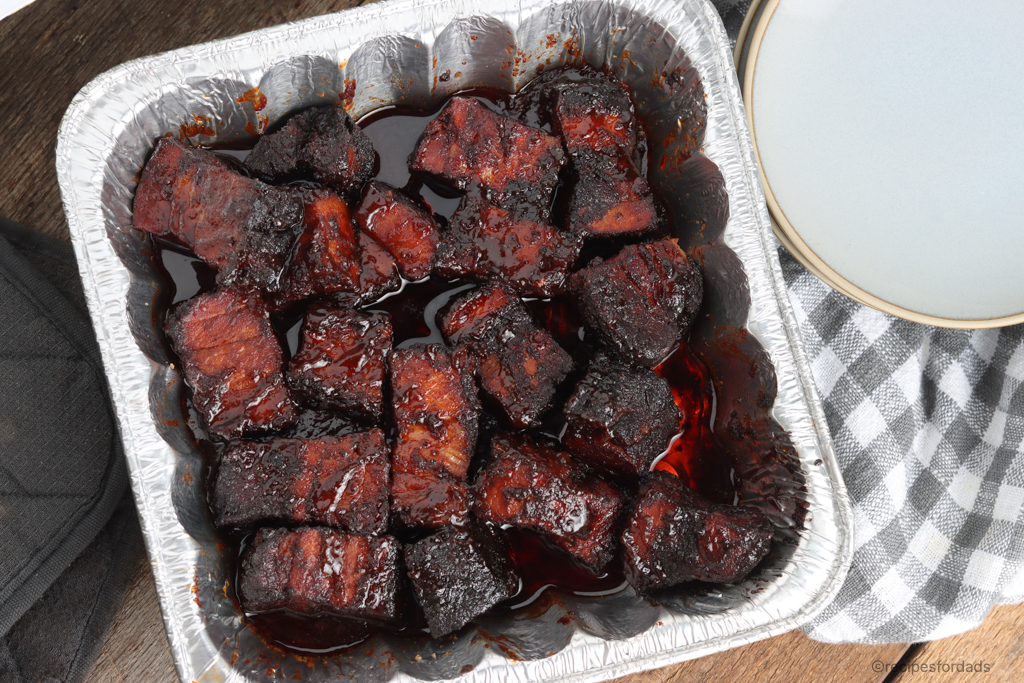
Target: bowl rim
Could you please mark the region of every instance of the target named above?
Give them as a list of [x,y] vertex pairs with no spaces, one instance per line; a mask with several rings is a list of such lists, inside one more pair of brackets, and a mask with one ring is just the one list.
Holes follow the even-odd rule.
[[[958,329],[977,329],[994,328],[1024,323],[1024,311],[1003,316],[987,318],[952,318],[923,313],[881,298],[856,285],[832,267],[807,244],[787,216],[775,196],[762,162],[754,116],[754,84],[761,45],[775,12],[782,0],[753,0],[746,16],[734,50],[734,59],[738,68],[745,53],[741,82],[745,113],[752,140],[760,178],[775,234],[791,254],[805,267],[829,286],[853,300],[882,312],[913,322],[939,327]],[[756,25],[752,22],[760,9],[761,13]],[[749,48],[744,45],[749,33]]]

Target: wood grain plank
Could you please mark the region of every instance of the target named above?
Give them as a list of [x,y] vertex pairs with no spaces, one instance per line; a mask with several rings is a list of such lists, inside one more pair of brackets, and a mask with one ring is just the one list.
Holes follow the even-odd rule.
[[874,645],[831,645],[812,641],[797,630],[771,639],[657,670],[620,678],[614,683],[728,683],[744,681],[774,681],[789,683],[881,683],[886,676],[873,671],[873,661],[898,661],[907,648],[908,644]]
[[[939,683],[947,681],[983,681],[987,683],[1016,683],[1024,678],[1024,640],[1019,636],[1024,629],[1024,604],[995,606],[980,627],[963,634],[923,644],[903,664],[904,670],[895,672],[891,683]],[[982,668],[980,672],[967,670],[968,663],[973,668]],[[895,659],[886,663],[896,663]]]
[[120,608],[95,664],[86,679],[86,683],[172,683],[178,680],[161,614],[153,577],[148,560],[144,558],[139,564]]
[[[831,645],[814,642],[798,631],[685,663],[617,679],[615,683],[680,683],[687,681],[706,683],[730,683],[734,681],[783,681],[795,683],[881,683],[887,675],[873,670],[872,662],[897,663],[909,646],[902,644],[873,646],[851,645]],[[174,682],[176,676],[159,610],[157,596],[148,562],[141,562],[128,593],[94,667],[85,683]],[[1024,623],[1024,606],[1018,619]]]
[[68,240],[55,171],[55,146],[59,124],[74,95],[95,76],[127,60],[303,18],[333,12],[360,4],[360,0],[146,0],[39,0],[0,22],[0,121],[0,148],[4,155],[0,170],[0,214],[50,235]]

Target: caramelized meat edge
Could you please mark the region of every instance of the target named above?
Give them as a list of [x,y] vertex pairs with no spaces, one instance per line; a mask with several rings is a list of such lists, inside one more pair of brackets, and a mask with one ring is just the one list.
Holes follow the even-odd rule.
[[417,344],[409,348],[393,351],[390,357],[390,391],[394,423],[398,431],[393,454],[392,510],[394,523],[407,527],[434,527],[446,524],[465,523],[468,513],[468,495],[466,479],[477,436],[479,405],[471,376],[465,368],[467,360],[464,356],[451,356],[442,346]]
[[386,532],[389,508],[390,452],[382,431],[376,429],[366,432],[313,439],[292,439],[278,437],[264,443],[242,441],[234,442],[221,458],[211,497],[215,525],[224,528],[247,528],[270,524],[322,524],[354,533],[377,534]]
[[240,561],[238,595],[243,611],[254,613],[286,609],[307,615],[328,614],[383,625],[393,625],[399,620],[399,542],[391,536],[362,536],[317,527],[292,530],[264,528],[259,531],[243,553]]
[[642,484],[636,501],[630,512],[621,537],[626,578],[643,595],[658,589],[693,580],[720,583],[732,583],[743,579],[769,552],[775,529],[764,513],[755,508],[713,504],[706,501],[671,474],[657,471],[650,474]]
[[192,402],[204,417],[211,433],[224,437],[237,437],[246,434],[278,431],[293,423],[297,415],[283,375],[283,351],[270,323],[261,295],[257,291],[222,288],[184,301],[168,317],[165,329],[172,346],[182,360],[184,377],[193,392]]
[[492,284],[471,291],[456,300],[442,318],[442,332],[449,343],[466,350],[474,362],[473,367],[485,394],[510,424],[523,428],[533,425],[550,406],[558,387],[574,366],[572,359],[556,342],[549,332],[535,324],[516,294],[500,284]]
[[238,173],[227,160],[209,151],[193,148],[173,138],[161,138],[141,174],[133,205],[133,226],[138,229],[175,240],[192,250],[198,258],[217,269],[217,282],[222,285],[253,286],[268,291],[278,291],[291,248],[302,227],[302,200],[287,190],[272,187]]
[[619,521],[625,505],[623,493],[551,444],[538,442],[527,436],[506,434],[493,438],[491,459],[473,486],[473,510],[477,517],[501,525],[509,525],[538,533],[595,573],[600,573],[618,550]]
[[386,362],[392,347],[393,330],[387,315],[376,313],[366,314],[328,304],[316,304],[308,309],[303,323],[301,346],[289,363],[286,379],[295,397],[304,404],[313,408],[343,411],[375,423],[382,419],[384,407],[384,386],[387,367]]

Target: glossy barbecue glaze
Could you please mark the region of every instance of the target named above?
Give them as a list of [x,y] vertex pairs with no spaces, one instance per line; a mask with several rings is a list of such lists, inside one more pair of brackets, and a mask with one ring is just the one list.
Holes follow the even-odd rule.
[[441,236],[438,224],[426,208],[394,188],[377,181],[372,181],[365,186],[361,200],[356,210],[356,219],[361,229],[384,246],[395,259],[402,276],[409,280],[418,280],[429,276],[434,266],[434,258]]
[[283,524],[322,524],[354,533],[376,534],[388,531],[390,449],[381,430],[375,429],[370,431],[315,439],[293,439],[278,437],[263,443],[236,440],[222,457],[211,490],[211,504],[215,525],[221,528],[250,528]]
[[294,423],[297,414],[282,373],[283,353],[260,294],[253,290],[223,288],[198,296],[178,305],[168,317],[165,330],[181,357],[185,377],[192,389],[192,403],[202,413],[211,432],[223,437],[237,437],[247,434],[278,431]]
[[[576,93],[568,86],[517,102],[476,90],[431,113],[389,108],[360,122],[377,149],[380,183],[365,185],[362,199],[350,188],[348,207],[335,203],[338,195],[304,186],[286,188],[293,197],[324,198],[323,218],[308,223],[282,282],[301,281],[303,260],[347,285],[322,292],[316,305],[279,294],[272,323],[293,354],[288,378],[299,406],[290,434],[307,439],[381,426],[393,446],[389,529],[412,547],[437,549],[505,557],[510,573],[486,559],[475,576],[444,576],[444,564],[420,559],[413,581],[469,595],[476,575],[482,597],[472,608],[432,603],[431,589],[420,589],[419,607],[395,620],[368,616],[370,623],[411,633],[426,623],[436,635],[458,628],[486,608],[533,604],[548,589],[587,595],[623,589],[619,534],[636,491],[633,481],[656,464],[725,504],[735,500],[731,455],[712,430],[714,392],[706,367],[687,349],[686,338],[700,302],[700,270],[670,241],[634,246],[599,240],[582,252],[571,212],[585,172],[627,164],[639,178],[647,143],[638,119],[622,106],[623,87],[594,72],[576,77],[594,92]],[[310,600],[280,581],[278,587],[239,592],[253,625],[270,642],[297,650],[335,652],[370,635],[346,607],[324,607],[320,617],[302,615]],[[301,492],[285,507],[261,502],[261,491],[236,502],[236,526],[252,525],[260,516],[301,524],[324,519],[308,495],[310,482],[326,490],[310,466],[304,479],[266,444],[247,446],[255,470],[246,478],[226,469],[243,492],[262,467],[281,488]],[[354,367],[372,368],[371,391],[347,403],[332,403],[331,382]],[[262,539],[262,548],[279,547],[295,568],[321,552],[322,537],[299,530],[304,542]],[[532,190],[518,182],[507,166],[529,156],[553,159]],[[245,548],[240,568],[265,579],[271,562],[252,537],[230,536]],[[432,139],[451,142],[463,161],[429,175]],[[377,393],[380,364],[375,332],[390,327],[384,392]],[[372,215],[400,211],[422,228],[403,233]],[[651,213],[629,237],[659,230],[649,192],[641,187],[638,195]],[[501,543],[482,543],[474,516],[512,527],[484,529]],[[434,275],[412,282],[434,259],[435,238],[423,215],[440,227]],[[497,149],[466,123],[477,122],[513,148]],[[565,130],[568,153],[548,143],[550,130]],[[211,282],[187,282],[196,275],[187,267],[181,288],[208,291]],[[452,276],[481,281],[494,277],[506,286],[474,286]],[[348,527],[339,516],[326,523],[368,534],[370,525]],[[411,597],[398,587],[394,614]],[[459,273],[445,269],[459,260],[472,266]],[[558,101],[557,117],[538,113]],[[422,160],[400,174],[411,155]],[[512,112],[530,127],[501,117]],[[502,434],[509,429],[529,428],[529,434]]]
[[478,197],[467,196],[451,219],[438,250],[436,273],[442,277],[455,278],[463,277],[482,282],[496,277],[524,296],[552,296],[561,292],[570,271],[577,261],[580,251],[579,239],[545,222],[515,215]]
[[729,583],[745,577],[769,551],[775,529],[764,513],[755,508],[710,503],[694,492],[676,477],[661,471],[646,475],[622,533],[623,557],[626,577],[639,592],[645,594],[686,581]]
[[616,533],[625,498],[619,490],[599,477],[554,444],[536,441],[524,435],[510,434],[495,437],[492,443],[491,460],[474,483],[474,513],[480,518],[502,525],[507,525],[536,532],[597,574],[611,561],[617,549]]
[[450,305],[442,319],[442,332],[450,345],[467,351],[482,392],[509,424],[517,428],[527,428],[538,422],[539,418],[550,407],[558,387],[574,367],[572,359],[557,343],[550,333],[535,324],[517,295],[502,285],[494,284],[477,288],[461,296]]
[[297,400],[313,408],[343,411],[376,423],[382,419],[384,407],[384,390],[388,356],[392,349],[393,331],[388,317],[380,314],[367,314],[330,304],[317,304],[308,309],[303,322],[301,346],[289,362],[286,379]]
[[133,209],[133,226],[149,233],[173,239],[190,249],[201,259],[217,269],[217,280],[220,284],[258,287],[268,291],[277,291],[293,244],[302,227],[302,202],[298,196],[283,189],[272,187],[242,174],[231,161],[207,151],[193,148],[172,138],[163,138],[158,143],[140,178]]

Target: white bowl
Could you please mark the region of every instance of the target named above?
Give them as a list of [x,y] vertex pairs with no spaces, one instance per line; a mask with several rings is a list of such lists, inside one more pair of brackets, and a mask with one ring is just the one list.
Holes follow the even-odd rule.
[[796,255],[835,288],[882,311],[920,322],[950,327],[991,327],[1024,322],[1024,91],[1017,84],[1024,69],[1024,4],[1009,0],[964,3],[958,0],[765,0],[745,58],[744,83],[746,106],[770,211]]

